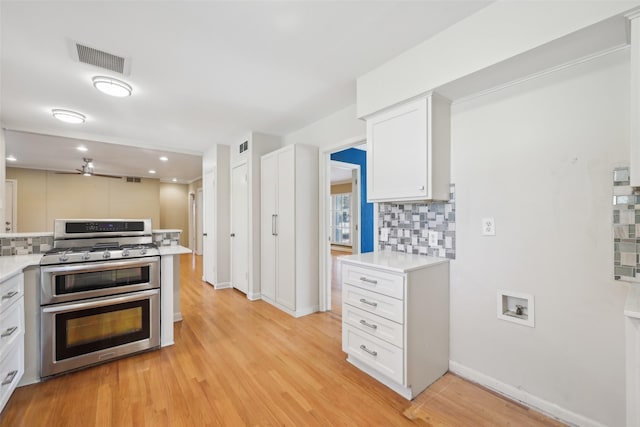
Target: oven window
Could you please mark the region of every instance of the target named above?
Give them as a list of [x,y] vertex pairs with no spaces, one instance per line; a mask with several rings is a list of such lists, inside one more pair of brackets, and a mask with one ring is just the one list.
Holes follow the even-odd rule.
[[150,338],[150,299],[141,300],[58,314],[55,318],[56,340],[56,361],[116,346]]
[[135,267],[91,272],[70,273],[55,276],[55,281],[56,293],[57,295],[115,287],[147,283],[149,282],[150,269],[149,265]]

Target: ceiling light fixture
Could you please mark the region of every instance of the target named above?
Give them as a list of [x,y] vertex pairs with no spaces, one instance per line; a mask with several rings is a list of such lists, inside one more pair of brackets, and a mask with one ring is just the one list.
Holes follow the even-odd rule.
[[86,116],[80,113],[69,110],[59,109],[52,109],[52,115],[59,120],[68,123],[77,124],[84,123],[86,119]]
[[122,81],[110,77],[102,76],[97,76],[92,79],[94,87],[100,91],[108,95],[118,97],[126,97],[131,95],[132,91],[132,87],[126,83]]
[[149,170],[150,175],[151,174],[155,174],[157,172],[154,170]]
[[177,178],[173,178],[172,181],[173,182],[177,182],[178,181]]
[[168,161],[168,157],[164,156],[163,156],[158,159],[164,162]]
[[88,148],[84,146],[79,146],[78,145],[77,150],[83,152],[87,152],[88,150]]
[[17,158],[12,155],[10,155],[6,157],[6,160],[9,161],[13,162],[17,161]]

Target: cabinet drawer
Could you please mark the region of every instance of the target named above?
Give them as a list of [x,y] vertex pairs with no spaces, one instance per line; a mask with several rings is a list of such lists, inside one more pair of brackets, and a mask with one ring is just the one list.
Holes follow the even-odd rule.
[[24,306],[22,296],[16,303],[7,308],[4,312],[0,313],[0,361],[3,360],[8,350],[13,347],[13,345],[18,338],[24,333]]
[[342,279],[343,283],[347,283],[353,285],[385,295],[400,299],[404,298],[404,276],[356,266],[344,264],[342,270]]
[[20,298],[23,294],[23,273],[16,275],[5,281],[0,284],[0,313],[2,312],[9,306]]
[[403,301],[353,286],[344,284],[343,287],[343,302],[350,305],[399,323],[403,323],[404,316]]
[[347,325],[343,325],[343,350],[351,356],[356,358],[367,365],[399,384],[403,384],[403,350],[375,337],[369,335]]
[[22,335],[16,342],[16,344],[12,346],[5,359],[0,362],[0,412],[4,407],[17,386],[24,373],[24,340]]
[[398,347],[403,348],[403,325],[384,318],[380,316],[370,313],[347,304],[343,305],[343,321],[356,328],[376,337],[384,340]]

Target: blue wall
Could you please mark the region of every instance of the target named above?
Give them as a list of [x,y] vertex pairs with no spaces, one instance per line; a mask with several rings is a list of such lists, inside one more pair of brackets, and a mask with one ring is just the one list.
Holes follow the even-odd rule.
[[366,172],[366,152],[355,148],[350,148],[339,152],[331,154],[331,160],[360,165],[360,177],[359,181],[361,190],[360,213],[361,211],[360,226],[360,251],[364,253],[373,251],[373,203],[367,203]]

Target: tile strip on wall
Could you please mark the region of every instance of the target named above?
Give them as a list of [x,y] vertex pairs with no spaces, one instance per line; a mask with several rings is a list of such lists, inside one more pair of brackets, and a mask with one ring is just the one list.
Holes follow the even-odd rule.
[[[455,186],[453,183],[450,187],[450,201],[379,203],[378,215],[379,221],[378,237],[379,249],[446,258],[455,260]],[[437,233],[437,243],[429,244],[429,231]]]

